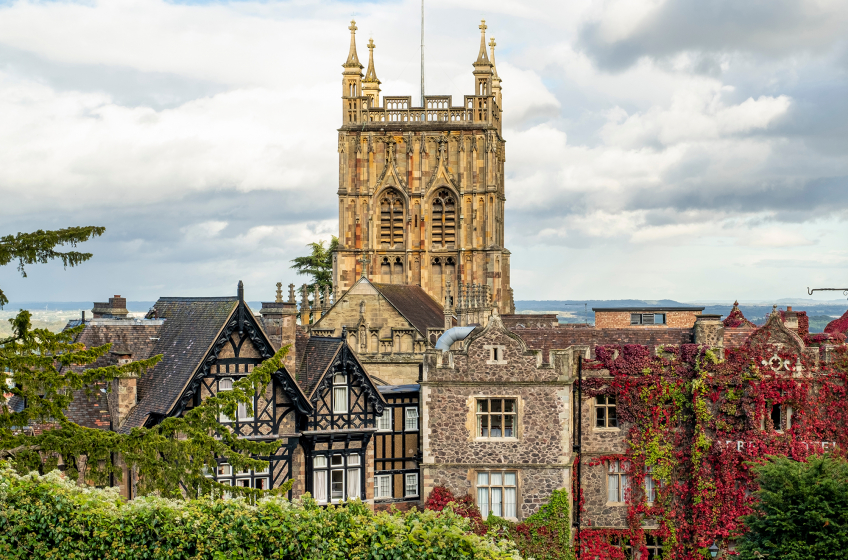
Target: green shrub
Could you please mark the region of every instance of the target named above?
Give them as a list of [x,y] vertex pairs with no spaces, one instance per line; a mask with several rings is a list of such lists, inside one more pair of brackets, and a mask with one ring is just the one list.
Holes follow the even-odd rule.
[[468,521],[449,510],[441,512],[374,513],[358,500],[342,506],[319,507],[308,495],[301,500],[289,501],[277,496],[262,498],[253,506],[242,498],[227,500],[215,499],[177,500],[147,497],[128,502],[122,500],[115,489],[98,489],[77,487],[56,470],[42,477],[34,473],[21,477],[4,463],[0,463],[0,557],[7,559],[118,560],[147,559],[310,559],[438,560],[469,559],[519,560],[509,541],[474,535]]

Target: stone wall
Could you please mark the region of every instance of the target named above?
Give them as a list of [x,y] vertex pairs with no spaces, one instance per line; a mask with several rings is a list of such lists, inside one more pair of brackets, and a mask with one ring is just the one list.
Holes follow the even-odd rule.
[[607,483],[608,469],[607,464],[591,465],[599,456],[626,453],[626,437],[629,427],[627,423],[620,423],[618,428],[597,428],[595,422],[594,397],[583,398],[581,410],[583,429],[581,460],[582,464],[581,483],[585,504],[584,524],[589,519],[594,527],[619,527],[623,528],[627,526],[627,506],[622,503],[608,503]]
[[[528,350],[520,338],[506,330],[495,314],[484,329],[461,344],[461,349],[445,353],[435,350],[428,351],[425,360],[422,387],[423,413],[424,499],[436,485],[444,485],[459,495],[469,493],[476,498],[476,471],[504,470],[516,472],[518,482],[517,515],[520,520],[536,511],[555,489],[567,486],[571,467],[571,390],[576,354],[572,351],[553,353],[553,365],[542,365],[540,353]],[[515,398],[517,406],[515,436],[492,439],[477,438],[476,398]],[[492,360],[492,348],[498,348],[498,360]]]
[[341,337],[342,327],[348,327],[348,344],[378,384],[398,385],[416,383],[418,379],[419,365],[423,358],[426,341],[402,315],[375,289],[367,283],[361,283],[349,291],[318,321],[311,326],[313,333],[319,332]]

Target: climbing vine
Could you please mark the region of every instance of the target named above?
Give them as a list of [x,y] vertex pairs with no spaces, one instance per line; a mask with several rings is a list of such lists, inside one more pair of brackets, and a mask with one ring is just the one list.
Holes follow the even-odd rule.
[[[767,337],[754,336],[747,346],[715,352],[694,344],[653,349],[642,345],[613,345],[596,347],[594,360],[584,363],[583,397],[614,396],[626,444],[625,453],[594,458],[589,467],[619,461],[629,476],[627,529],[593,529],[584,509],[580,544],[585,558],[627,559],[626,546],[647,558],[645,525],[655,526],[650,535],[663,540],[663,558],[686,560],[701,558],[713,541],[724,549],[746,530],[740,517],[751,513],[756,488],[752,468],[774,454],[802,461],[812,455],[827,452],[843,456],[848,448],[848,409],[845,390],[848,385],[848,356],[844,345],[829,349],[829,361],[825,364],[813,350],[800,351],[770,343]],[[644,487],[647,468],[656,484],[656,500],[649,504]]]

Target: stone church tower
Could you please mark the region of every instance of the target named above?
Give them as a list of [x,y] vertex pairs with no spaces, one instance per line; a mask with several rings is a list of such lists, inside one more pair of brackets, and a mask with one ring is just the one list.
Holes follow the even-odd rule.
[[364,78],[355,43],[356,24],[352,20],[350,52],[343,66],[342,95],[342,125],[339,129],[339,250],[334,256],[333,279],[339,294],[347,290],[362,276],[381,283],[419,285],[434,298],[452,308],[458,287],[462,289],[461,298],[471,291],[496,303],[501,313],[513,313],[514,307],[509,272],[510,252],[504,248],[504,177],[505,143],[501,135],[502,111],[501,82],[495,67],[493,38],[486,49],[485,20],[481,24],[480,50],[473,64],[474,94],[464,96],[461,106],[453,106],[451,96],[426,96],[421,107],[414,107],[411,97],[382,96],[374,64],[374,42],[369,40],[369,64]]

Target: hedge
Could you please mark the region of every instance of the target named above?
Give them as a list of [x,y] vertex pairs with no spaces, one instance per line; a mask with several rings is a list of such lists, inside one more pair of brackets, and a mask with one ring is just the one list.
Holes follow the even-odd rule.
[[358,500],[341,506],[320,507],[308,495],[300,500],[289,501],[280,497],[261,498],[253,506],[243,498],[178,500],[149,497],[124,502],[115,488],[100,489],[80,487],[65,479],[58,470],[40,477],[36,472],[20,477],[6,463],[0,463],[0,557],[11,559],[109,560],[156,559],[308,559],[441,560],[464,559],[521,560],[510,541],[473,534],[469,521],[451,511],[373,512]]

